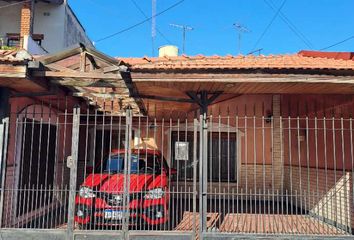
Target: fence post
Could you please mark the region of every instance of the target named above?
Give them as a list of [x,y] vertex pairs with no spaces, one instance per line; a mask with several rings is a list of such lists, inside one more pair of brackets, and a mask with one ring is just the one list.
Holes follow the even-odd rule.
[[[199,233],[199,238],[203,240],[203,234],[207,229],[206,221],[207,215],[207,184],[208,158],[208,128],[207,124],[208,120],[207,117],[208,111],[208,107],[222,92],[207,93],[207,91],[195,92],[191,91],[186,93],[193,101],[199,105],[200,109],[200,113],[199,122],[200,120],[199,133],[200,138],[199,145],[199,206],[200,222]],[[208,97],[209,94],[212,94],[212,96]]]
[[5,193],[4,194],[5,188],[5,177],[7,161],[7,153],[8,135],[10,112],[10,102],[9,104],[10,91],[9,89],[0,87],[0,182],[1,186],[0,199],[0,228],[2,225],[3,209],[3,205]]
[[208,137],[207,115],[208,105],[208,97],[207,92],[203,91],[200,97],[200,132],[200,162],[199,160],[200,168],[200,173],[199,177],[200,185],[199,197],[200,209],[200,234],[199,232],[200,239],[203,239],[203,234],[207,229],[206,221],[207,213],[207,159],[208,145],[207,147]]
[[197,138],[198,130],[198,119],[196,118],[194,119],[193,138],[194,136],[193,143],[193,239],[196,239],[197,233],[196,235],[197,227],[196,219],[197,205],[197,180],[197,167],[198,163],[197,146],[197,142],[198,136]]
[[67,165],[70,169],[70,178],[69,189],[68,216],[67,235],[66,239],[73,239],[74,237],[73,233],[74,229],[75,201],[76,190],[77,178],[77,174],[78,152],[79,133],[80,121],[80,106],[75,106],[73,110],[72,133],[72,139],[71,156],[68,157],[67,161]]
[[122,228],[124,237],[124,239],[128,239],[128,236],[127,236],[129,228],[128,229],[129,223],[129,219],[130,215],[129,208],[130,196],[129,192],[130,186],[130,178],[131,160],[130,162],[131,156],[131,148],[130,143],[131,145],[132,129],[132,109],[133,108],[129,107],[126,110],[126,116],[125,137],[125,141],[124,162],[124,179],[123,206],[128,208],[124,209],[123,216]]
[[0,125],[0,175],[1,188],[0,203],[0,227],[2,226],[3,208],[4,206],[3,201],[4,203],[5,185],[5,178],[6,168],[7,162],[6,164],[7,157],[7,153],[8,135],[9,123],[9,119],[8,117],[3,119],[1,124]]

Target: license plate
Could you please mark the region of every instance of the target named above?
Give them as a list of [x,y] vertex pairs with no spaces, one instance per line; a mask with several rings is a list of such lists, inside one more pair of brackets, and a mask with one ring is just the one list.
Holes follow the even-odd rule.
[[104,214],[104,218],[107,219],[118,220],[122,220],[123,216],[123,211],[115,210],[105,210]]

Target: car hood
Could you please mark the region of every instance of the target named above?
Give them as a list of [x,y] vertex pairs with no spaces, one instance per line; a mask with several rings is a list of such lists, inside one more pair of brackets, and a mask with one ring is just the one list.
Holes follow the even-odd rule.
[[[124,174],[91,174],[87,177],[82,185],[85,186],[90,187],[97,191],[112,193],[119,193],[124,191]],[[164,175],[142,174],[131,174],[127,176],[127,181],[131,181],[130,182],[129,192],[139,192],[159,187],[166,187],[167,183],[167,177]]]

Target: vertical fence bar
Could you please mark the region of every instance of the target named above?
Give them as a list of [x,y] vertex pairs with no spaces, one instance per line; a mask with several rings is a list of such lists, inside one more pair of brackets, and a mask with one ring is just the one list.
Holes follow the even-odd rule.
[[194,119],[193,130],[193,236],[194,240],[196,237],[197,225],[196,221],[197,221],[196,214],[197,200],[196,202],[197,196],[197,165],[198,161],[197,154],[197,142],[198,136],[197,138],[198,128],[198,120],[196,119]]
[[7,150],[9,121],[9,118],[5,118],[2,120],[2,124],[0,124],[0,175],[1,182],[0,209],[0,228],[2,225],[2,220],[4,203],[5,181],[6,162],[7,158]]
[[80,106],[75,106],[73,110],[72,137],[71,156],[67,160],[67,165],[70,169],[70,174],[69,193],[68,214],[67,239],[73,239],[74,222],[75,206],[76,185],[77,181],[77,173],[78,151],[79,134],[80,120]]
[[[353,142],[353,130],[352,121],[352,117],[351,115],[349,119],[350,143],[350,151],[351,169],[351,186],[352,184],[351,196],[352,202],[350,203],[349,201],[349,207],[351,203],[353,207],[354,205],[354,159]],[[349,231],[350,229],[350,234],[352,234],[352,229],[350,226]],[[349,173],[350,175],[350,170]],[[353,214],[352,212],[351,214]]]
[[201,238],[204,230],[204,221],[203,197],[203,166],[204,162],[203,155],[203,126],[204,126],[203,122],[204,118],[203,115],[200,115],[200,119],[199,134],[200,134],[199,141],[199,222],[200,220],[199,229],[199,235]]
[[124,237],[127,238],[129,223],[129,216],[130,218],[129,207],[130,197],[129,195],[130,183],[131,155],[131,149],[130,145],[132,128],[132,109],[128,107],[126,110],[126,118],[125,141],[124,162],[124,183],[123,202],[123,206],[127,209],[124,209],[123,216],[122,230],[123,230]]
[[200,116],[200,159],[199,164],[200,164],[199,168],[200,172],[199,178],[200,184],[199,198],[200,208],[200,238],[203,239],[203,234],[207,229],[206,221],[207,203],[207,164],[208,146],[207,147],[208,136],[207,115],[208,105],[207,92],[201,92],[201,96],[200,103],[201,101]]

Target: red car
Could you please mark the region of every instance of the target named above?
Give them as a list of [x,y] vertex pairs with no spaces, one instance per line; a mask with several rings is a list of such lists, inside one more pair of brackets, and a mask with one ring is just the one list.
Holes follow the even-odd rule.
[[158,227],[165,224],[168,220],[168,203],[169,199],[168,188],[169,174],[173,174],[175,170],[169,168],[166,162],[162,157],[160,152],[156,150],[140,150],[134,149],[131,151],[130,166],[131,171],[127,176],[126,181],[130,181],[129,188],[129,196],[126,197],[126,204],[124,207],[124,176],[125,150],[120,150],[116,149],[103,161],[97,164],[93,173],[89,174],[82,184],[75,201],[76,207],[75,221],[81,226],[96,225],[106,226],[121,225],[124,214],[129,215],[129,225],[134,225],[143,224],[154,227]]

